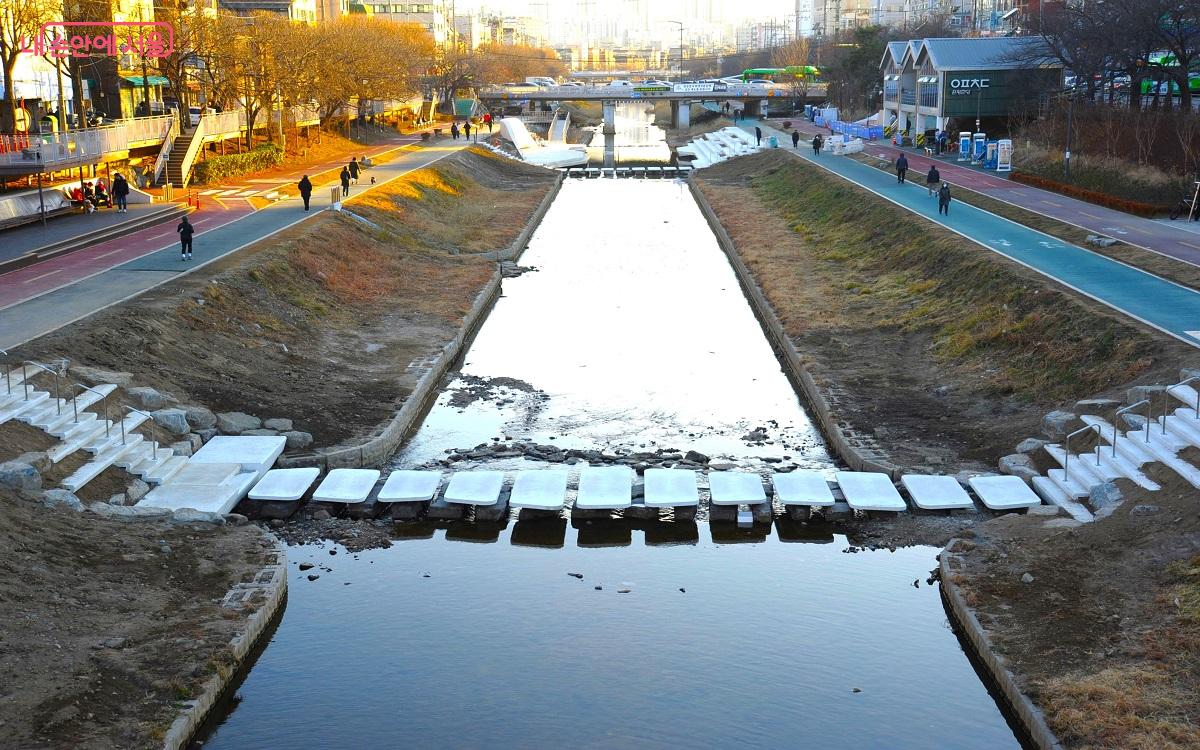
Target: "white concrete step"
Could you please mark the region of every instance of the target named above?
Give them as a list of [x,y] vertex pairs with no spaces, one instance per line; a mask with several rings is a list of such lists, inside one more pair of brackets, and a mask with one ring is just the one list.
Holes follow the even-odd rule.
[[114,465],[127,471],[134,465],[140,463],[153,455],[156,450],[153,441],[144,438],[138,443],[136,447],[125,452],[120,459],[114,461]]
[[1147,490],[1154,491],[1162,488],[1147,476],[1125,456],[1119,453],[1114,457],[1111,447],[1099,446],[1098,451],[1100,460],[1103,466],[1111,472],[1114,478],[1125,477]]
[[1190,385],[1174,385],[1167,388],[1168,393],[1192,409],[1194,414],[1197,404],[1197,391]]
[[1151,429],[1152,440],[1147,447],[1156,456],[1156,460],[1173,470],[1195,488],[1200,489],[1200,469],[1181,459],[1176,455],[1176,451],[1167,448],[1164,444],[1153,439],[1154,429]]
[[1111,477],[1105,476],[1105,472],[1102,466],[1097,466],[1095,454],[1072,454],[1070,462],[1066,460],[1066,451],[1060,446],[1056,444],[1048,444],[1043,446],[1046,452],[1061,466],[1067,467],[1068,476],[1079,485],[1088,488],[1106,481]]
[[1089,509],[1069,496],[1056,484],[1048,478],[1043,476],[1038,476],[1031,480],[1032,487],[1038,496],[1048,504],[1057,506],[1064,509],[1072,518],[1081,522],[1090,522],[1094,520],[1094,516]]
[[144,440],[143,436],[139,434],[128,436],[126,444],[113,447],[106,451],[96,455],[94,459],[81,467],[61,482],[62,488],[74,492],[83,486],[119,460],[129,452],[139,448]]
[[62,415],[65,411],[67,401],[60,399],[50,398],[38,406],[25,412],[16,418],[17,420],[27,424],[34,425],[49,419],[54,419]]
[[128,470],[131,474],[135,474],[145,479],[146,474],[154,469],[159,467],[175,456],[174,452],[169,448],[160,448],[152,456],[148,454],[139,462],[130,466]]
[[23,398],[24,394],[24,388],[23,384],[27,378],[31,380],[38,374],[45,371],[35,368],[28,368],[23,372],[21,368],[15,368],[8,377],[7,386],[2,367],[0,370],[0,405],[12,400]]
[[101,438],[85,447],[90,453],[97,454],[122,442],[122,423],[124,427],[124,433],[127,439],[137,433],[132,432],[149,418],[143,414],[135,412],[128,415],[122,422],[114,424],[111,428],[107,438]]
[[1063,469],[1052,469],[1047,472],[1047,477],[1061,490],[1071,498],[1083,498],[1089,496],[1089,488],[1083,487],[1077,482],[1066,477]]
[[188,458],[183,456],[172,456],[165,461],[153,468],[148,470],[143,476],[144,480],[152,484],[164,484],[173,477],[188,464]]
[[78,427],[61,436],[63,441],[52,447],[47,453],[53,463],[57,463],[77,451],[99,439],[104,437],[106,422],[98,420],[92,420],[82,423]]
[[0,425],[5,423],[35,409],[39,409],[49,400],[49,393],[42,391],[32,391],[28,400],[22,399],[0,411]]
[[1161,430],[1164,423],[1168,433],[1182,440],[1186,441],[1193,446],[1200,446],[1200,424],[1192,419],[1175,415],[1166,415],[1161,417],[1152,425],[1151,430],[1157,429]]
[[63,438],[70,433],[79,431],[90,424],[95,423],[100,423],[97,415],[93,412],[80,412],[77,423],[73,416],[66,422],[45,430],[49,434],[55,437]]
[[104,384],[95,387],[95,393],[91,390],[82,391],[74,400],[64,403],[61,415],[51,419],[47,418],[34,422],[33,424],[51,434],[56,434],[55,430],[69,423],[73,423],[77,413],[80,418],[89,413],[84,410],[97,403],[104,397],[116,390],[117,386],[112,384]]
[[[1146,441],[1146,430],[1139,430],[1122,433],[1117,433],[1116,443],[1118,453],[1127,459],[1133,464],[1139,467],[1146,463],[1159,460]],[[1111,445],[1113,440],[1113,425],[1102,418],[1091,415],[1082,415],[1081,420],[1086,424],[1093,424],[1100,427],[1103,438]]]

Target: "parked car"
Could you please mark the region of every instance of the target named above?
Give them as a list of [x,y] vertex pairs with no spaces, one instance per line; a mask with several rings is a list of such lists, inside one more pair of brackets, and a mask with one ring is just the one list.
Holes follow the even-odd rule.
[[199,124],[201,115],[201,108],[197,106],[191,106],[189,109],[189,115],[190,125],[194,127]]

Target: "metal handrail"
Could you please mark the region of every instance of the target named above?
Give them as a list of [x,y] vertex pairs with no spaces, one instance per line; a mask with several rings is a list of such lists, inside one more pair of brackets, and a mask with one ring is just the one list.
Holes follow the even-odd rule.
[[[12,367],[11,363],[6,361],[5,364],[5,378],[7,390],[7,395],[11,395],[12,390],[11,385],[11,371]],[[0,354],[2,354],[6,357],[10,355],[7,350],[0,349]]]
[[[149,413],[131,406],[125,405],[124,408],[129,411],[141,414],[153,420],[153,415]],[[124,423],[123,419],[120,424],[121,426],[121,441],[122,445],[126,445],[126,435]],[[151,438],[152,448],[152,458],[156,457],[158,447],[158,443],[156,439]]]
[[1118,424],[1121,415],[1138,407],[1144,404],[1147,406],[1147,410],[1145,428],[1145,442],[1150,443],[1150,424],[1152,417],[1152,408],[1150,399],[1146,398],[1128,406],[1117,409],[1114,414],[1113,456],[1116,457],[1116,443],[1119,430]]
[[[107,398],[110,394],[102,392],[94,388],[76,383],[75,387],[101,395],[101,401],[104,413],[106,439],[110,434],[110,422],[108,415]],[[79,421],[78,416],[77,398],[72,400],[74,415],[74,421],[77,425]]]
[[34,361],[24,361],[22,366],[24,389],[24,400],[28,401],[29,395],[29,386],[27,377],[24,369],[27,365],[31,365],[50,373],[55,377],[55,397],[57,414],[61,415],[61,404],[62,406],[60,383],[61,373],[59,371],[48,366]]
[[[1067,472],[1069,466],[1070,450],[1070,441],[1072,437],[1090,431],[1095,431],[1099,439],[1103,438],[1100,428],[1096,425],[1090,424],[1080,429],[1068,434],[1064,442],[1065,455],[1063,464],[1064,474],[1064,478],[1068,480],[1070,479]],[[1096,453],[1097,458],[1096,463],[1098,467],[1100,464],[1100,452],[1098,447]]]
[[174,144],[174,140],[180,134],[179,120],[172,117],[164,135],[164,140],[154,164],[152,184],[157,184],[165,171]]
[[[1192,376],[1178,383],[1166,387],[1162,392],[1163,396],[1162,425],[1162,434],[1165,435],[1167,430],[1166,423],[1166,418],[1168,413],[1167,406],[1168,400],[1171,395],[1169,392],[1171,388],[1182,386],[1196,381],[1200,381],[1200,376]],[[1200,388],[1197,391],[1197,403],[1195,409],[1197,419],[1200,420]]]

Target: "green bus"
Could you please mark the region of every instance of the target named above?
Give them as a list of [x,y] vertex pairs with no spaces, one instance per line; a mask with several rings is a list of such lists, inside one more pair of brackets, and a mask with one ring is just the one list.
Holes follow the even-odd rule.
[[745,83],[751,80],[760,79],[770,80],[774,82],[787,82],[793,80],[801,80],[820,77],[820,70],[813,66],[803,65],[801,66],[789,66],[782,68],[769,68],[745,69],[740,76]]

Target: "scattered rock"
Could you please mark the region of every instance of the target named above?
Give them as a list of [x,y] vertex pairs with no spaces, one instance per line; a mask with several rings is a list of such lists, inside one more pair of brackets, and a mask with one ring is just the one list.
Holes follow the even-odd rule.
[[293,420],[285,418],[271,418],[263,421],[263,427],[273,430],[279,433],[287,432],[293,430]]
[[224,412],[216,415],[216,425],[222,434],[240,435],[249,430],[254,430],[262,428],[262,422],[260,418],[240,412]]
[[44,491],[41,501],[44,506],[48,508],[68,508],[77,512],[82,512],[84,509],[83,505],[79,498],[69,491],[61,489],[53,489]]
[[1041,426],[1043,435],[1053,440],[1061,439],[1070,432],[1070,426],[1076,419],[1076,415],[1071,412],[1056,410],[1044,415]]
[[1125,403],[1132,404],[1145,399],[1150,399],[1152,404],[1156,404],[1161,397],[1160,394],[1167,389],[1165,385],[1140,385],[1128,389]]
[[243,526],[248,524],[249,520],[247,516],[237,513],[228,513],[223,516],[227,525],[234,526]]
[[1035,578],[1029,572],[1025,572],[1020,578],[1021,582],[1026,584],[1030,584],[1034,582]]
[[601,591],[599,590],[603,590],[603,587],[599,585],[595,585],[597,586],[594,586],[594,590]]
[[14,491],[20,495],[27,497],[37,496],[42,487],[42,479],[40,473],[30,464],[17,461],[0,462],[0,486]]
[[1160,511],[1159,506],[1150,504],[1139,504],[1132,507],[1130,511],[1130,516],[1139,515],[1149,515],[1157,513]]
[[131,503],[135,503],[143,498],[150,490],[149,484],[138,478],[135,478],[127,485],[125,493]]
[[1043,527],[1050,528],[1076,528],[1082,525],[1083,522],[1067,517],[1049,519],[1043,523]]
[[110,505],[120,506],[133,505],[128,500],[127,496],[123,493],[119,493],[110,496],[106,502]]
[[1036,469],[1030,456],[1023,453],[1017,453],[1004,456],[998,462],[999,469],[1001,473],[1020,477],[1028,482],[1034,477],[1041,475]]
[[176,435],[185,435],[190,432],[191,428],[186,419],[186,413],[183,409],[177,408],[165,408],[150,412],[156,424],[162,427],[169,432]]
[[311,569],[315,566],[311,563],[307,562],[302,562],[304,563],[300,563],[298,567],[301,572],[306,571]]
[[307,448],[313,444],[313,436],[307,432],[290,430],[282,433],[286,440],[286,450],[297,450]]
[[584,577],[582,573],[574,572],[570,572],[566,575],[576,578],[580,580]]
[[861,688],[855,687],[853,688],[852,689],[852,693],[856,693],[855,694],[863,692]]
[[202,406],[190,405],[182,408],[184,408],[188,424],[197,431],[217,428],[217,417],[212,411]]
[[102,517],[114,520],[136,521],[162,519],[172,514],[168,509],[133,506],[112,505],[107,503],[94,502],[87,506],[87,510]]
[[170,522],[177,525],[192,523],[205,523],[217,525],[225,525],[226,521],[223,515],[218,513],[200,511],[189,508],[175,510],[171,513]]
[[1015,449],[1016,453],[1028,454],[1033,453],[1049,443],[1049,441],[1031,437],[1020,442]]
[[684,456],[684,460],[700,464],[705,464],[709,462],[710,458],[706,455],[694,450],[688,450]]
[[201,439],[202,444],[206,443],[218,434],[220,432],[215,428],[198,428],[194,433]]
[[1076,414],[1105,415],[1110,413],[1121,406],[1121,402],[1115,399],[1099,398],[1078,400],[1073,407]]
[[168,401],[167,397],[155,389],[150,387],[139,386],[125,389],[125,393],[136,403],[139,408],[150,411],[159,410],[167,406]]
[[1115,238],[1099,235],[1088,234],[1086,238],[1087,243],[1100,247],[1107,247],[1116,244],[1117,240]]
[[192,443],[189,441],[178,441],[169,446],[175,456],[191,457],[194,453]]
[[682,593],[686,593],[686,589],[681,587],[681,588],[677,589]]
[[86,381],[92,385],[110,383],[126,389],[133,387],[133,374],[125,372],[112,371],[80,364],[71,364],[70,373],[77,378]]
[[1120,414],[1120,419],[1122,424],[1118,426],[1128,430],[1142,430],[1146,427],[1147,420],[1145,415],[1128,412]]
[[277,432],[274,430],[263,428],[251,429],[245,430],[240,433],[243,436],[276,436]]
[[17,462],[28,464],[40,473],[49,471],[52,467],[53,463],[46,452],[28,452],[21,455],[16,459]]
[[618,589],[616,593],[623,594],[631,593],[631,589],[625,588],[621,589]]
[[322,521],[330,519],[331,515],[328,510],[323,509],[319,509],[312,514],[312,520]]
[[1115,483],[1110,480],[1092,487],[1089,492],[1088,502],[1097,517],[1108,517],[1119,506],[1122,500],[1121,492]]
[[100,640],[92,648],[99,649],[114,649],[114,650],[123,648],[127,642],[127,638],[123,637],[111,637]]
[[319,575],[317,574],[309,574],[306,578],[310,581],[314,581],[319,579]]

